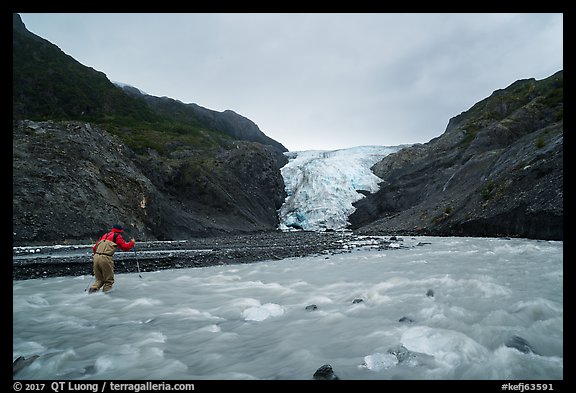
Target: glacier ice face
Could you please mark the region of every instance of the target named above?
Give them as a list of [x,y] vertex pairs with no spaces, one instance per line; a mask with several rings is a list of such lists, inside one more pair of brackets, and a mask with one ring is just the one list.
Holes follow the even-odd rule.
[[364,197],[358,190],[367,191],[371,193],[378,191],[381,179],[374,175],[370,168],[384,157],[399,150],[405,146],[362,146],[331,151],[318,150],[300,151],[285,153],[290,161],[280,170],[284,179],[287,196],[285,202],[279,210],[280,230],[300,229],[313,231],[334,230],[344,229],[349,225],[348,218],[355,210],[353,203]]

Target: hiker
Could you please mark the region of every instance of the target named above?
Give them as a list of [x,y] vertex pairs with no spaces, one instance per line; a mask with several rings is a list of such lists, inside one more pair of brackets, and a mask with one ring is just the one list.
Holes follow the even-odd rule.
[[96,279],[95,283],[90,286],[89,293],[97,292],[102,287],[104,293],[108,293],[112,288],[114,281],[114,267],[113,256],[118,248],[123,251],[127,251],[135,246],[135,241],[132,237],[128,243],[123,239],[122,235],[123,229],[121,225],[115,224],[111,231],[103,235],[93,247],[93,254],[94,274]]

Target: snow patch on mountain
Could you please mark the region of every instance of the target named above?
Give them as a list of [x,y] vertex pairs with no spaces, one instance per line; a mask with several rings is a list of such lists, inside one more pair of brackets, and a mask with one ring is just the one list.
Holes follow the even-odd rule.
[[373,193],[379,190],[379,184],[382,180],[373,174],[370,168],[384,157],[409,145],[398,146],[361,146],[330,151],[324,150],[297,151],[284,153],[290,161],[280,170],[284,179],[287,196],[285,202],[279,210],[280,225],[279,229],[284,230],[299,229],[316,231],[345,229],[349,225],[348,218],[355,210],[353,203],[365,197],[357,191],[365,191]]
[[132,85],[121,82],[115,81],[111,81],[114,85],[122,89],[127,88],[129,88],[137,90],[140,94],[144,95],[148,95],[147,93],[140,89]]

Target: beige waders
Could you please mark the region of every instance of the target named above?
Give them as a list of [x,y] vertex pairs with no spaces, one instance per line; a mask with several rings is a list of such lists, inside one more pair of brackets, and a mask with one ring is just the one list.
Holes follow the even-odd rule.
[[89,290],[90,293],[95,292],[102,288],[104,293],[110,292],[114,282],[114,265],[113,256],[117,248],[117,244],[108,240],[103,240],[98,243],[93,259],[94,265],[94,273],[96,280],[94,284],[92,284]]

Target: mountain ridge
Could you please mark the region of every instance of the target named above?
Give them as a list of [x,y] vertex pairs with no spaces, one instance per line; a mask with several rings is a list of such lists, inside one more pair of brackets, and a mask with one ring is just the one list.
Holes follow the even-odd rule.
[[139,89],[133,86],[126,86],[120,87],[129,95],[145,102],[149,107],[157,112],[185,122],[196,122],[210,129],[227,134],[236,139],[257,142],[272,146],[281,153],[289,150],[279,142],[274,140],[263,133],[253,121],[229,109],[221,112],[215,111],[201,106],[195,103],[184,103],[178,100],[168,97],[157,97],[144,93]]

